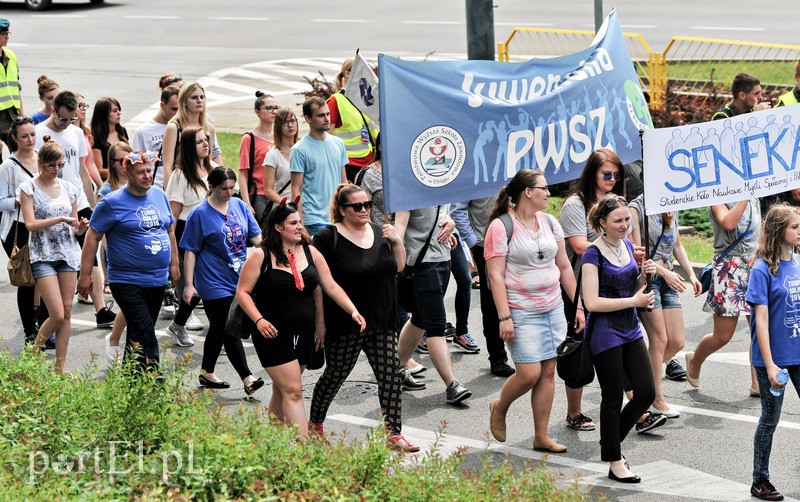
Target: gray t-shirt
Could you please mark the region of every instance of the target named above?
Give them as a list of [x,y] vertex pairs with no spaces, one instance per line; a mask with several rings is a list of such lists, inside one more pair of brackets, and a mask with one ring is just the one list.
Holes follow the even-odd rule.
[[574,258],[575,254],[569,243],[569,237],[581,236],[585,236],[590,243],[599,238],[601,236],[593,231],[588,225],[587,216],[588,210],[585,209],[583,203],[577,195],[573,195],[566,199],[564,203],[560,214],[559,221],[563,230],[565,239],[565,245],[568,257],[574,264],[573,268],[576,276],[581,265],[581,261],[580,257]]
[[385,210],[382,180],[382,171],[376,168],[374,164],[367,165],[360,185],[371,198],[373,205],[370,214],[371,222],[380,226],[385,225]]
[[489,223],[489,218],[494,208],[497,198],[496,194],[489,197],[478,199],[474,199],[468,202],[467,207],[468,218],[477,239],[476,245],[483,247],[484,245],[485,234],[488,228]]
[[[674,210],[672,218],[671,225],[662,232],[662,227],[663,215],[647,215],[649,227],[649,237],[650,253],[653,260],[663,259],[668,262],[672,262],[672,257],[678,233],[678,213]],[[638,215],[641,235],[644,235],[644,217],[645,213],[643,196],[641,195],[630,202],[630,207],[634,208],[638,211]],[[654,248],[658,242],[658,249]]]
[[[749,208],[746,208],[735,229],[731,231],[726,231],[721,227],[711,211],[711,207],[707,208],[711,220],[714,236],[714,256],[720,256],[742,233],[747,232],[746,237],[734,248],[730,252],[726,257],[739,257],[745,259],[751,259],[755,254],[760,236],[761,226],[761,216],[759,199],[749,199]],[[729,210],[735,206],[735,203],[727,203],[726,206]],[[748,224],[752,217],[752,221],[748,230]]]
[[449,204],[440,206],[438,219],[436,219],[437,206],[411,210],[407,228],[405,233],[404,240],[407,255],[406,264],[413,265],[434,225],[438,228],[432,234],[428,248],[422,262],[427,263],[450,261],[450,247],[448,242],[442,243],[438,242],[437,237],[441,230],[439,226],[449,214]]

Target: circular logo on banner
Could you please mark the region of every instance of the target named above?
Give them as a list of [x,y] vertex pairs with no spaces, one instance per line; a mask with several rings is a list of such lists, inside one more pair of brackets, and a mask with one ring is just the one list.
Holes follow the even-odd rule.
[[624,89],[628,113],[637,129],[641,130],[654,128],[649,112],[645,98],[640,88],[636,83],[629,79],[624,83]]
[[466,148],[462,137],[455,129],[445,126],[434,126],[423,131],[412,143],[410,155],[410,160],[412,171],[417,179],[426,186],[437,187],[449,184],[458,176],[466,160]]

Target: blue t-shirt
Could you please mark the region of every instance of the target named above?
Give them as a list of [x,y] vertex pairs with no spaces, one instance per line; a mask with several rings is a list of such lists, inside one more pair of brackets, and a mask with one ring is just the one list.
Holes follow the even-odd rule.
[[304,136],[292,147],[290,157],[290,172],[304,174],[301,196],[303,213],[303,222],[307,225],[329,224],[330,205],[337,186],[341,183],[341,168],[349,162],[343,140],[330,134],[326,134],[325,141],[319,141],[308,135]]
[[241,268],[247,256],[246,244],[248,240],[261,234],[261,230],[248,207],[239,199],[233,198],[229,201],[227,214],[223,214],[212,207],[207,199],[189,213],[179,247],[197,254],[194,271],[194,285],[200,298],[205,301],[234,296]]
[[168,278],[171,250],[168,229],[174,220],[166,194],[156,187],[149,189],[145,196],[135,196],[125,188],[116,190],[99,201],[89,223],[95,231],[105,234],[107,242],[108,268],[109,283],[133,284],[143,287],[156,287],[165,285]]
[[47,120],[50,116],[50,115],[43,114],[42,112],[37,110],[31,117],[33,120],[34,124],[38,124]]
[[[790,261],[781,260],[777,276],[769,274],[768,265],[762,257],[756,261],[751,271],[746,297],[746,301],[752,305],[767,305],[769,313],[769,339],[773,362],[780,367],[796,365],[800,364],[800,256],[795,254]],[[754,309],[750,320],[752,340],[752,365],[760,367],[766,367],[756,336],[756,318]]]
[[114,191],[111,186],[110,183],[106,182],[101,187],[98,192],[99,197],[102,198],[106,197],[108,195]]

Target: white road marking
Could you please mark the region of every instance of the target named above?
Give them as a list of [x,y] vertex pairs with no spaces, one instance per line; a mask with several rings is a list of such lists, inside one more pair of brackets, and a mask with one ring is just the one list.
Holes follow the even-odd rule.
[[[112,328],[96,328],[96,322],[73,318],[71,320],[72,324],[95,328],[99,330],[109,331]],[[167,338],[171,341],[174,338],[163,330],[156,330],[155,332],[158,337]],[[189,337],[196,341],[204,341],[206,337],[201,335],[194,335],[189,331]],[[253,347],[252,343],[243,341],[243,345],[246,347]],[[124,343],[125,335],[123,332],[123,336],[120,343]],[[181,348],[187,348],[186,346]]]
[[714,31],[740,31],[759,32],[766,31],[766,28],[754,27],[718,27],[699,26],[689,28],[693,30]]
[[[639,485],[624,485],[607,479],[608,464],[580,460],[560,455],[547,455],[547,464],[588,471],[592,474],[586,477],[577,478],[579,483],[592,486],[597,485],[611,488],[696,498],[706,500],[750,500],[749,485],[733,481],[694,469],[662,460],[634,466],[633,470],[643,479]],[[439,435],[433,431],[415,428],[404,425],[402,434],[422,447],[420,455],[431,453],[431,447],[436,444],[436,452],[439,456],[446,457],[464,447],[484,451],[515,456],[536,461],[540,460],[546,455],[528,449],[505,446],[498,443],[445,434]],[[377,427],[377,421],[345,414],[336,414],[327,419],[367,427]]]
[[71,19],[80,19],[85,18],[88,16],[80,14],[37,14],[36,17],[39,18],[55,18],[64,19],[62,18]]
[[377,22],[375,20],[353,19],[311,19],[312,22],[325,23],[354,23],[358,24],[371,23]]
[[211,20],[230,21],[269,21],[271,18],[257,17],[208,17],[207,19]]
[[126,15],[121,17],[125,19],[131,19],[152,20],[173,20],[180,19],[180,16],[164,15]]
[[[707,361],[746,366],[750,366],[750,360],[749,353],[745,351],[746,352],[717,352],[711,355],[707,359]],[[677,356],[682,365],[685,360],[685,351],[682,351],[675,355]]]
[[[758,416],[745,415],[707,409],[674,404],[670,404],[670,407],[680,412],[724,419],[748,423],[757,424],[759,420]],[[778,423],[778,427],[794,430],[800,430],[800,423],[792,422],[782,420]]]
[[462,25],[463,23],[459,21],[435,21],[415,20],[410,21],[401,21],[401,24],[422,25],[447,25],[449,26]]

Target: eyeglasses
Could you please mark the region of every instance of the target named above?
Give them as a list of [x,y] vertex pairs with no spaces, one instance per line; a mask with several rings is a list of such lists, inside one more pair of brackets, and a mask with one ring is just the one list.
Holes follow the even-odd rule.
[[609,181],[613,178],[616,181],[620,181],[622,177],[621,173],[617,172],[603,171],[602,174],[602,179],[605,181]]
[[544,191],[549,191],[549,186],[547,185],[543,185],[545,186],[531,186],[526,188],[535,189],[540,189]]
[[175,82],[181,81],[183,80],[182,76],[178,75],[172,75],[174,76],[167,77],[164,81],[164,85],[167,86]]
[[78,117],[76,116],[69,118],[62,117],[56,112],[54,113],[55,116],[61,124],[63,124],[67,122],[73,123],[78,120]]
[[139,163],[151,163],[160,159],[156,153],[147,152],[145,153],[134,153],[127,155],[120,161],[124,164],[127,162],[132,166]]
[[113,159],[115,163],[117,162],[122,163],[125,158],[126,157],[122,157],[118,158],[115,158]]
[[48,164],[47,165],[52,168],[58,167],[60,169],[64,168],[66,164],[66,162],[65,161],[61,161],[59,162],[52,162]]
[[275,112],[279,110],[280,108],[280,106],[266,106],[261,108],[258,110],[263,110],[271,112]]
[[0,36],[10,36],[11,34],[11,32],[9,31],[3,31],[5,32],[0,32]]
[[362,210],[370,210],[372,206],[372,201],[364,201],[366,202],[361,202],[346,204],[342,204],[343,207],[351,207],[356,212],[362,212]]
[[79,109],[83,109],[86,110],[90,108],[90,105],[87,103],[79,103],[78,106]]
[[294,119],[289,119],[284,122],[283,125],[293,125],[298,123],[296,122],[298,122],[296,118],[292,118]]

